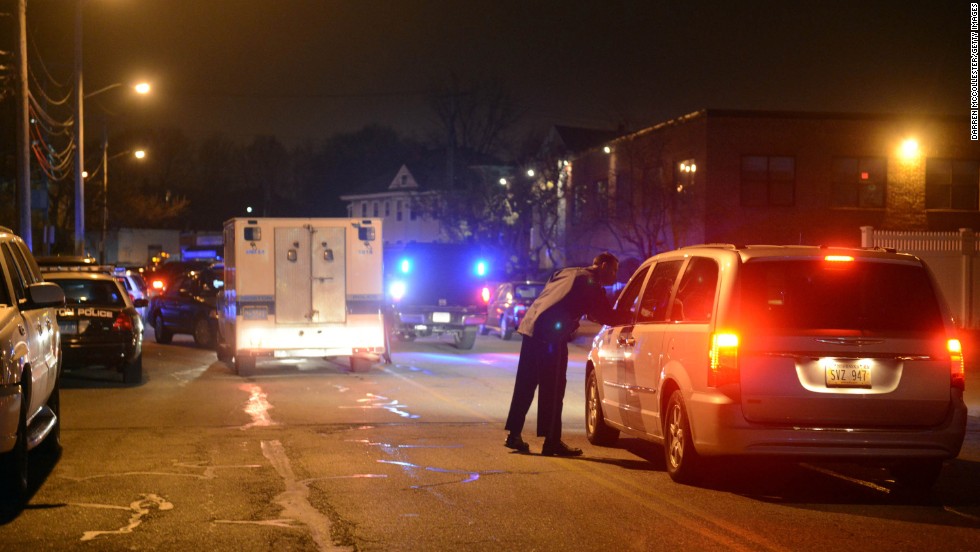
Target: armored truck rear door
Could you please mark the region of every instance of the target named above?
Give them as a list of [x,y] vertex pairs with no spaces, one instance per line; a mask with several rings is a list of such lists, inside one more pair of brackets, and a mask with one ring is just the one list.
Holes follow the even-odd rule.
[[345,228],[341,227],[279,227],[275,228],[276,252],[276,323],[342,323],[346,321],[345,240]]

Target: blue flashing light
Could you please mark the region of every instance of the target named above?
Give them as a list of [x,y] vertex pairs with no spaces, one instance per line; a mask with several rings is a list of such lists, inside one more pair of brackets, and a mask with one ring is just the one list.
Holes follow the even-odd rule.
[[405,282],[399,281],[395,281],[391,283],[389,289],[389,293],[392,299],[396,301],[400,300],[405,296],[407,289]]
[[476,263],[475,268],[475,273],[479,276],[485,276],[487,272],[487,262],[481,260]]
[[411,272],[411,261],[408,259],[402,259],[399,264],[399,269],[403,274],[407,274]]

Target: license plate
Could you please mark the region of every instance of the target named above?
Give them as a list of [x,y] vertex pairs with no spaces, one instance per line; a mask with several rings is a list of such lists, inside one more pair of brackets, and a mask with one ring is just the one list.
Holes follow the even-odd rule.
[[432,316],[433,323],[449,323],[451,320],[451,314],[447,312],[434,312]]
[[840,388],[871,388],[871,363],[861,360],[834,360],[825,364],[825,375],[827,387]]
[[59,326],[62,333],[67,334],[71,334],[73,335],[78,333],[78,325],[77,321],[72,321],[68,322],[59,322]]

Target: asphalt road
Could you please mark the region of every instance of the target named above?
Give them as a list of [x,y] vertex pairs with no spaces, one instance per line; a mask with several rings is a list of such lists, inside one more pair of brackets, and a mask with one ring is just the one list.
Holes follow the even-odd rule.
[[62,398],[64,452],[56,463],[33,463],[34,495],[25,509],[5,513],[0,522],[0,549],[5,550],[587,550],[842,550],[975,550],[980,539],[980,418],[971,417],[964,453],[946,466],[939,484],[928,497],[898,494],[884,470],[845,465],[810,465],[731,462],[718,466],[718,475],[699,487],[674,484],[664,472],[661,447],[627,438],[611,449],[590,446],[583,435],[583,347],[573,347],[565,409],[566,441],[587,451],[581,459],[540,457],[540,440],[525,432],[535,454],[518,455],[501,446],[520,342],[480,336],[474,351],[463,352],[438,339],[395,345],[394,364],[357,374],[347,373],[345,361],[266,362],[243,378],[180,335],[171,346],[153,344],[150,330],[144,358],[145,376],[141,386],[125,386],[115,377],[91,369],[66,377]]

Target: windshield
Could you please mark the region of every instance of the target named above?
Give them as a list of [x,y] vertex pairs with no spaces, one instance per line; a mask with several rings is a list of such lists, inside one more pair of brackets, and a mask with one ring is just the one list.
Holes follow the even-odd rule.
[[820,329],[882,331],[916,331],[941,329],[943,324],[941,311],[927,271],[919,265],[861,261],[831,262],[823,260],[807,260],[779,261],[757,260],[747,262],[740,272],[741,311],[750,328],[786,330],[816,330]]
[[94,280],[64,280],[60,279],[55,282],[64,290],[67,305],[80,306],[90,305],[111,306],[125,307],[125,301],[119,288],[114,281]]

